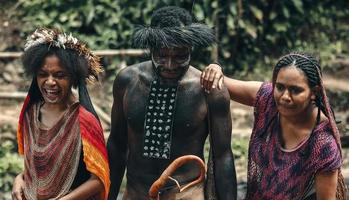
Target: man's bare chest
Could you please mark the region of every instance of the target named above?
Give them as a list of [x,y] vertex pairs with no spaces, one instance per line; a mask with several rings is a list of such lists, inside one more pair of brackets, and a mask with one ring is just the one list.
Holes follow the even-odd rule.
[[[173,116],[173,127],[176,129],[189,128],[193,128],[205,122],[207,113],[207,108],[205,96],[200,89],[202,88],[189,87],[187,88],[179,86],[174,96],[173,93],[157,92],[152,91],[150,85],[138,84],[128,89],[124,97],[124,111],[127,122],[130,127],[143,133],[146,117],[149,113],[150,109],[158,110],[158,112],[153,112],[150,114],[163,115],[169,114]],[[168,95],[171,97],[164,97],[164,95]]]

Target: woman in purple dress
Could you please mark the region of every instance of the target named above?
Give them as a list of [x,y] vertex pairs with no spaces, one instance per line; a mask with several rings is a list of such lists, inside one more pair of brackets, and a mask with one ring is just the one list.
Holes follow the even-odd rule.
[[346,190],[342,175],[340,171],[342,160],[340,138],[336,123],[323,86],[321,68],[318,61],[313,56],[302,53],[290,53],[280,58],[274,68],[271,84],[253,81],[244,81],[236,80],[223,76],[220,66],[216,64],[209,65],[202,74],[202,86],[208,91],[215,88],[221,88],[224,79],[224,85],[228,88],[231,99],[240,103],[254,107],[254,125],[249,144],[247,190],[246,199],[260,200],[311,199],[346,199]]

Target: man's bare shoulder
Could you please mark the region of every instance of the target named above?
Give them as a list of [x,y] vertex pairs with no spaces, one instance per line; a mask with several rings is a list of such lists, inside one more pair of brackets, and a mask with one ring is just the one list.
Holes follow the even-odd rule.
[[149,71],[149,70],[151,67],[151,61],[145,61],[147,62],[143,62],[128,66],[120,70],[117,75],[115,79],[133,79],[141,74],[145,71]]
[[131,82],[139,79],[139,77],[150,70],[152,65],[150,60],[145,62],[143,62],[128,66],[120,70],[116,76],[114,82],[114,87],[120,87],[128,85]]
[[200,85],[200,81],[201,71],[192,66],[190,66],[186,74],[183,78],[181,82],[189,84],[195,84],[193,85],[198,86]]
[[[215,89],[210,90],[210,92],[208,93],[205,92],[206,96],[207,96],[208,104],[210,104],[214,106],[217,104],[221,104],[221,103],[225,104],[230,103],[230,96],[227,88],[223,83],[223,87],[220,89],[215,88]],[[201,77],[201,71],[199,70],[197,70],[195,74],[197,76],[199,76],[199,80]],[[201,84],[200,82],[200,86],[201,88]],[[196,74],[199,73],[199,75]]]

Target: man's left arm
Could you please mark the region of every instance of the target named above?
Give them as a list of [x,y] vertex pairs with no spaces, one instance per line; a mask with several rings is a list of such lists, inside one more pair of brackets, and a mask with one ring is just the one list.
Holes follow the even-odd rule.
[[229,93],[225,87],[221,90],[215,90],[208,94],[208,99],[209,116],[211,140],[211,146],[213,155],[214,171],[216,190],[219,199],[224,200],[235,200],[237,197],[237,187],[236,174],[233,154],[231,148],[231,138],[232,124],[230,110],[230,102]]

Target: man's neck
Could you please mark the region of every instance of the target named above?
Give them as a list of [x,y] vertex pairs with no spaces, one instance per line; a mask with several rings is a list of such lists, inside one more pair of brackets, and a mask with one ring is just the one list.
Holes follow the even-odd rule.
[[187,70],[177,78],[171,79],[162,77],[154,65],[153,66],[155,79],[159,81],[161,84],[173,86],[176,85],[178,85],[180,81],[184,78],[184,76],[188,73],[190,66],[188,66]]
[[163,78],[160,76],[158,76],[158,80],[160,81],[160,84],[167,85],[171,85],[175,86],[173,85],[178,85],[179,81],[179,79],[169,79]]

